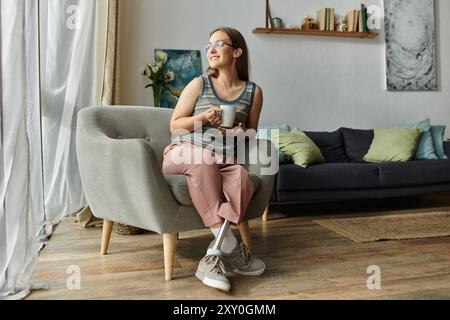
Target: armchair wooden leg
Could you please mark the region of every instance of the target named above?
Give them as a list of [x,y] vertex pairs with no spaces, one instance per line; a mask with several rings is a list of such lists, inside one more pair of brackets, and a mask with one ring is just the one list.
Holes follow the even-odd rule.
[[268,221],[269,217],[269,204],[267,204],[266,208],[262,216],[262,221],[264,222]]
[[101,250],[101,254],[104,255],[107,253],[110,240],[111,233],[113,224],[113,221],[107,220],[103,220],[102,237]]
[[176,247],[177,233],[164,233],[163,236],[164,258],[165,276],[165,280],[167,281],[172,280],[173,270],[174,260],[176,249]]
[[239,227],[242,240],[249,250],[252,251],[252,243],[250,233],[249,223],[248,221],[244,221],[239,224]]

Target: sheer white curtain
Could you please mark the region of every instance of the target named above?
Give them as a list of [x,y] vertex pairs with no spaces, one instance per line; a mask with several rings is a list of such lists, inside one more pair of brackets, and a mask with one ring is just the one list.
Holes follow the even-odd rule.
[[41,43],[42,121],[45,209],[47,220],[53,223],[58,222],[63,216],[77,211],[86,206],[86,200],[84,196],[75,153],[75,133],[77,112],[84,107],[95,104],[94,76],[95,72],[95,23],[96,1],[86,0],[41,0]]
[[1,105],[0,182],[0,297],[19,298],[26,296],[31,289],[29,279],[35,265],[38,247],[38,238],[41,233],[44,219],[41,156],[40,145],[39,82],[38,47],[38,13],[37,2],[24,0],[0,1],[1,73]]
[[38,251],[46,237],[52,232],[52,226],[65,216],[87,206],[79,176],[75,150],[75,133],[77,112],[82,108],[96,103],[96,55],[96,1],[88,0],[0,0],[0,53],[1,57],[0,76],[0,216],[0,298],[24,298],[33,288],[29,281],[37,259]]

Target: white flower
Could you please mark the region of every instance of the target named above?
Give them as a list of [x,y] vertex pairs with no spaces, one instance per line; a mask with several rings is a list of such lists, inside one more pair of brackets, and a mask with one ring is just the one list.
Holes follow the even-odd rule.
[[157,73],[159,71],[160,67],[158,66],[153,66],[155,67],[151,67],[151,69],[153,73]]
[[157,64],[158,67],[161,68],[163,67],[163,65],[162,61],[159,61]]
[[165,75],[165,81],[168,82],[173,81],[175,77],[175,75],[173,71],[168,71]]
[[149,64],[150,69],[151,68],[156,67],[156,65],[157,65],[155,61],[151,61]]
[[168,58],[167,54],[165,52],[157,50],[155,54],[156,56],[162,64],[165,64],[167,62]]

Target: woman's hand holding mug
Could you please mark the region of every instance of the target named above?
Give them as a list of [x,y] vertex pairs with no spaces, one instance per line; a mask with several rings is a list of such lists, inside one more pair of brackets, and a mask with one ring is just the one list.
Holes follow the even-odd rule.
[[208,110],[204,111],[204,115],[207,121],[213,125],[220,125],[221,121],[222,121],[221,116],[221,114],[222,110],[217,106],[211,106]]
[[227,135],[235,136],[240,137],[238,136],[243,136],[246,130],[247,130],[244,123],[240,122],[239,125],[231,129],[228,129],[220,127],[220,125],[222,122],[222,110],[217,106],[211,106],[208,110],[204,111],[204,118],[205,118],[207,122],[211,123],[213,125],[217,125],[218,127],[217,129],[221,131],[221,132],[224,136]]

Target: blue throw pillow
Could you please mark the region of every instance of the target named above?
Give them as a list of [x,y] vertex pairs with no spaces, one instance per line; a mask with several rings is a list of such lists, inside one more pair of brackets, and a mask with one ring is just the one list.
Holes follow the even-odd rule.
[[428,159],[430,160],[435,159],[439,159],[435,151],[435,149],[431,131],[431,126],[429,118],[427,118],[417,123],[410,125],[403,126],[403,128],[418,128],[422,129],[422,134],[417,147],[414,157],[414,159],[419,160],[423,160]]
[[[273,125],[258,127],[258,128],[256,136],[257,139],[264,139],[271,140],[275,145],[275,143],[272,139],[272,133],[270,129],[278,129],[281,131],[290,131],[290,128],[288,124],[284,123],[285,124]],[[279,162],[281,163],[285,163],[289,162],[289,160],[285,154],[281,151],[279,149]]]
[[444,147],[444,134],[446,129],[446,125],[432,125],[431,127],[431,131],[434,144],[435,151],[439,159],[448,159],[447,155],[445,154]]

